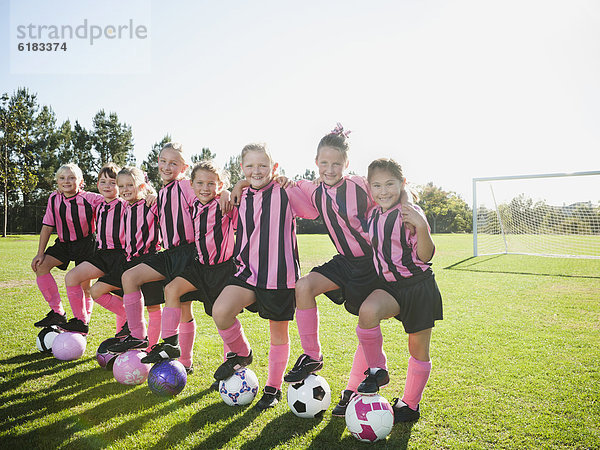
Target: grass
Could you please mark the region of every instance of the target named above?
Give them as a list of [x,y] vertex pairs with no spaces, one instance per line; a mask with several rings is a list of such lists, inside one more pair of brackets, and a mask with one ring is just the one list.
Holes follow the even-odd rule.
[[[374,445],[383,448],[600,448],[600,261],[510,255],[471,258],[471,235],[437,235],[434,269],[444,300],[444,319],[435,326],[432,341],[433,371],[424,395],[421,420],[412,425],[396,425],[387,440]],[[99,368],[93,354],[100,342],[114,332],[114,318],[99,306],[95,309],[85,357],[64,363],[35,350],[35,329],[30,325],[47,311],[28,265],[37,250],[37,237],[17,236],[0,240],[0,295],[4,313],[0,321],[2,336],[0,363],[0,447],[5,448],[157,448],[365,448],[346,431],[344,421],[326,413],[321,419],[307,420],[294,417],[284,401],[273,409],[259,414],[254,407],[232,408],[225,405],[217,393],[208,391],[214,369],[221,359],[222,346],[211,320],[196,306],[197,334],[194,362],[197,369],[180,395],[167,401],[154,396],[145,385],[132,388],[117,384],[110,373]],[[344,386],[356,343],[356,318],[320,297],[321,337],[327,365],[321,373],[331,384],[334,400]],[[405,335],[399,322],[391,320],[382,324],[392,383],[381,391],[389,400],[403,389],[408,354]],[[247,312],[240,317],[256,355],[252,368],[264,384],[266,378],[268,343],[267,322]],[[334,250],[327,236],[303,236],[299,236],[303,274],[332,255]],[[291,323],[292,361],[301,353],[295,323]],[[61,271],[55,271],[59,286],[63,286]]]

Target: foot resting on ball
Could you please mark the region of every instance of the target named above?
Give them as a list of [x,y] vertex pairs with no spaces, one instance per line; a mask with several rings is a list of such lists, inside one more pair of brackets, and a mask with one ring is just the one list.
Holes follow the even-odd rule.
[[293,368],[284,376],[284,381],[288,383],[297,383],[302,381],[307,378],[310,374],[322,369],[323,365],[323,359],[322,354],[319,359],[315,360],[306,354],[302,354],[298,359],[295,364]]
[[364,373],[367,377],[358,385],[357,392],[360,394],[368,395],[376,394],[380,388],[386,386],[389,382],[389,375],[387,370],[379,368],[373,369],[367,369]]
[[217,380],[224,380],[230,377],[238,370],[251,364],[253,359],[252,349],[248,355],[249,356],[241,356],[236,353],[232,352],[228,352],[226,356],[226,361],[221,364],[217,369],[214,374],[214,378]]
[[39,321],[34,323],[35,327],[45,328],[54,325],[59,325],[67,323],[66,314],[62,314],[57,313],[52,310],[51,309],[44,318]]
[[146,356],[141,359],[141,362],[147,364],[153,364],[159,362],[163,360],[175,359],[179,358],[181,354],[180,347],[177,345],[172,345],[164,342],[153,345],[150,351]]
[[57,326],[61,329],[65,331],[72,332],[81,333],[79,334],[87,335],[89,331],[89,326],[81,320],[76,318],[73,318],[64,324]]
[[281,399],[281,390],[274,387],[269,386],[265,386],[263,395],[261,399],[257,402],[256,407],[259,409],[263,410],[274,407]]
[[130,335],[123,340],[112,345],[107,348],[108,352],[115,354],[120,354],[132,349],[142,349],[148,347],[148,338],[146,337],[142,339],[136,338]]

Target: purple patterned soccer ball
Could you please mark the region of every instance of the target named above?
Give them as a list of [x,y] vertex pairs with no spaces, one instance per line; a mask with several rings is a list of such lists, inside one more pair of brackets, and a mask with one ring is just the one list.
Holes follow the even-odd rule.
[[175,396],[183,390],[187,382],[187,373],[184,366],[179,361],[173,360],[166,360],[157,363],[152,367],[148,376],[148,385],[151,391],[160,396]]
[[117,355],[108,352],[107,348],[114,343],[121,341],[119,338],[113,338],[109,338],[102,342],[98,348],[96,354],[96,359],[100,367],[109,370],[113,370],[113,365]]
[[141,360],[147,354],[140,350],[130,350],[116,357],[113,366],[113,374],[115,378],[119,383],[127,385],[138,385],[146,381],[150,370],[150,365],[142,363]]
[[345,415],[346,426],[352,435],[359,440],[365,442],[374,442],[386,438],[391,431],[394,423],[394,416],[392,407],[385,398],[377,394],[373,395],[359,395],[352,398],[348,404]]
[[52,343],[52,351],[54,356],[58,359],[68,361],[78,359],[84,354],[86,346],[86,337],[81,334],[72,332],[64,332],[57,335]]
[[241,406],[249,404],[254,400],[259,388],[258,378],[252,370],[248,368],[242,368],[234,373],[233,375],[225,380],[220,381],[219,386],[219,392],[224,402],[230,406]]

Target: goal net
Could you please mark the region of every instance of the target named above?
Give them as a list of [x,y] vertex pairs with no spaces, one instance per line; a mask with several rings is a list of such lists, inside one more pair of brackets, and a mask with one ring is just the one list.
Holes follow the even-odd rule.
[[600,258],[600,171],[569,174],[554,174],[477,178],[473,178],[473,238],[474,256],[507,253],[567,257],[590,258]]

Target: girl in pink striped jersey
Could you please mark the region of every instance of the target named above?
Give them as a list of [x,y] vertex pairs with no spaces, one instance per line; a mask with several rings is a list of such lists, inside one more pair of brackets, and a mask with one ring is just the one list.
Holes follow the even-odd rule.
[[[142,263],[157,252],[160,248],[158,230],[157,205],[155,201],[155,191],[145,178],[144,172],[135,167],[125,167],[118,173],[117,182],[120,194],[126,204],[121,225],[121,229],[124,239],[124,247],[125,257],[94,284],[91,289],[92,296],[97,303],[114,313],[117,317],[117,323],[124,326],[110,343],[118,343],[127,337],[129,333],[126,323],[126,314],[121,297],[113,293],[122,289],[121,275],[128,269]],[[159,339],[161,323],[161,305],[164,301],[163,285],[159,282],[142,285],[144,299],[149,315],[149,339],[155,344]]]
[[[35,323],[35,327],[45,327],[53,325],[61,325],[66,323],[66,314],[63,308],[57,285],[55,280],[50,272],[55,267],[65,271],[72,260],[78,265],[94,254],[94,212],[96,208],[104,199],[104,195],[83,191],[83,175],[81,169],[74,164],[67,164],[60,167],[56,173],[57,190],[50,195],[40,234],[38,252],[32,261],[31,266],[36,275],[36,281],[41,292],[51,309],[45,318]],[[85,300],[85,318],[91,313],[93,303],[89,294],[89,281],[85,281],[81,286],[84,292]],[[55,228],[58,236],[51,247],[46,248],[51,235]]]
[[373,196],[377,205],[369,215],[369,233],[374,251],[373,260],[382,285],[370,294],[360,307],[357,334],[369,369],[365,373],[366,377],[357,389],[359,393],[372,394],[389,382],[386,356],[383,350],[383,338],[380,327],[381,320],[394,317],[402,323],[408,336],[408,347],[410,355],[402,400],[395,399],[393,403],[395,422],[415,421],[420,417],[419,404],[431,370],[431,364],[429,352],[432,328],[435,321],[442,319],[442,299],[430,266],[435,249],[425,215],[419,206],[399,203],[406,183],[401,168],[394,160],[381,158],[372,162],[368,170],[368,178]]
[[178,276],[165,287],[165,308],[163,309],[162,330],[163,343],[154,346],[147,356],[141,360],[145,363],[155,363],[161,360],[178,358],[190,373],[193,369],[192,360],[196,326],[192,310],[192,298],[183,295],[196,291],[192,297],[202,301],[207,314],[212,316],[212,306],[236,268],[233,259],[235,229],[237,222],[237,209],[232,209],[231,213],[223,214],[219,202],[219,196],[226,186],[228,174],[223,173],[210,161],[203,161],[194,166],[191,175],[191,185],[197,198],[193,205],[192,217],[194,226],[197,255],[195,260]]
[[87,334],[89,329],[88,325],[90,317],[87,313],[84,302],[84,294],[81,284],[97,278],[109,272],[116,266],[120,265],[125,255],[124,249],[125,245],[124,232],[122,226],[122,217],[125,210],[125,202],[118,198],[117,175],[119,168],[113,163],[108,163],[101,168],[98,175],[98,192],[103,195],[104,201],[97,208],[95,213],[96,221],[96,251],[93,257],[88,259],[69,271],[65,277],[67,295],[74,317],[65,324],[59,327],[65,330]]
[[269,320],[270,332],[270,344],[268,374],[263,397],[256,403],[259,409],[271,408],[280,401],[283,376],[289,357],[289,344],[288,325],[294,314],[294,287],[299,275],[299,264],[295,228],[295,217],[316,218],[318,213],[309,203],[302,191],[296,187],[285,189],[273,177],[277,167],[264,144],[249,144],[242,149],[241,161],[242,169],[249,186],[243,190],[239,207],[237,232],[234,253],[238,266],[237,271],[217,299],[213,307],[213,318],[224,343],[230,350],[225,361],[214,373],[215,380],[223,380],[229,377],[238,369],[252,363],[252,351],[237,316],[245,307],[257,312],[261,317]]

